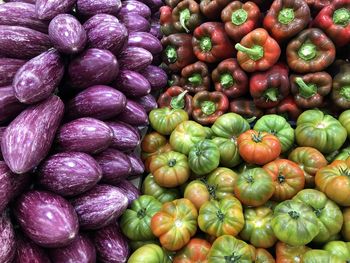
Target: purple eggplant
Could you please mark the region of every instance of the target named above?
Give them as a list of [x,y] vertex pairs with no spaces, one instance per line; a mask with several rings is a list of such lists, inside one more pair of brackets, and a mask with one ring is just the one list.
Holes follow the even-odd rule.
[[126,209],[128,205],[128,199],[122,192],[119,188],[113,186],[107,185],[97,185],[87,192],[71,200],[73,206],[78,215],[80,227],[84,229],[98,229],[103,227],[115,221]]
[[13,120],[6,129],[1,142],[1,147],[3,156],[6,163],[13,172],[20,174],[28,172],[39,164],[47,155],[51,147],[54,137],[64,113],[64,105],[60,98],[56,96],[53,96],[38,104],[31,106],[26,109]]
[[95,186],[102,177],[102,170],[96,161],[88,154],[77,152],[65,152],[63,153],[59,153],[52,156],[45,160],[40,167],[38,173],[38,183],[48,190],[63,196],[74,196],[85,192]]
[[151,89],[150,83],[148,81],[144,76],[137,72],[129,70],[121,70],[116,80],[113,84],[114,87],[124,93],[126,96],[131,97],[137,97],[144,96],[150,93]]
[[127,155],[131,164],[131,171],[129,175],[128,179],[131,179],[139,177],[145,172],[145,167],[141,159],[139,154],[133,153],[131,153]]
[[140,135],[137,129],[134,127],[126,123],[118,121],[112,121],[110,122],[106,122],[106,123],[113,131],[114,136],[113,137],[112,143],[110,147],[118,150],[126,152],[127,151],[132,151],[139,145],[141,140]]
[[0,5],[0,24],[3,25],[17,26],[21,26],[42,32],[47,34],[48,28],[48,23],[44,21],[39,20],[36,16],[35,9],[35,5],[26,3],[13,2]]
[[138,0],[148,6],[151,10],[152,13],[158,12],[161,6],[162,7],[164,4],[162,0]]
[[[6,129],[6,127],[0,127],[0,146],[1,144],[1,140],[2,142],[3,135]],[[0,148],[0,160],[3,160],[2,151],[1,150],[1,146]]]
[[17,26],[12,26],[0,25],[0,57],[6,57],[22,59],[29,59],[34,57],[49,49],[51,45],[48,35],[42,33],[28,28]]
[[25,64],[26,62],[25,60],[6,58],[0,58],[0,87],[5,86],[12,84],[13,79],[15,75],[19,68]]
[[13,88],[17,99],[21,102],[27,104],[33,104],[48,98],[58,86],[64,74],[64,67],[63,62],[57,50],[53,49],[47,51],[32,59],[22,66],[17,72],[13,81]]
[[151,22],[151,27],[149,33],[156,37],[159,40],[161,40],[163,36],[162,31],[161,33],[161,28],[160,24],[159,19],[153,19],[152,17]]
[[96,251],[94,245],[87,235],[83,234],[79,234],[75,240],[69,245],[65,247],[52,249],[49,252],[52,263],[95,263],[96,261]]
[[22,195],[18,198],[14,208],[14,214],[24,233],[33,241],[40,246],[52,248],[66,246],[72,242],[77,236],[79,228],[77,215],[70,203],[60,196],[49,192],[32,190]]
[[126,69],[136,71],[140,71],[144,69],[151,64],[153,58],[151,53],[145,49],[138,47],[128,47],[120,54],[119,58],[119,62],[121,66],[122,69]]
[[135,99],[136,102],[143,106],[143,107],[147,113],[148,113],[154,109],[156,109],[158,107],[157,102],[152,94],[148,94],[148,95],[138,98]]
[[72,121],[61,126],[57,134],[57,140],[58,146],[61,151],[74,151],[87,153],[91,153],[91,154],[100,152],[109,147],[112,141],[113,137],[113,132],[111,128],[103,122],[99,120],[92,118],[85,117],[87,118],[80,118]]
[[144,126],[148,125],[149,122],[147,113],[144,108],[140,104],[136,102],[131,100],[127,100],[127,104],[125,110],[117,116],[118,120],[122,121],[134,126]]
[[119,20],[123,23],[129,32],[149,32],[150,30],[150,25],[149,21],[145,18],[137,14],[129,13],[129,14],[118,15]]
[[150,65],[140,72],[149,82],[151,85],[152,91],[157,91],[165,87],[166,87],[168,78],[166,72],[162,69],[161,68],[156,66]]
[[112,185],[116,185],[122,180],[128,177],[131,171],[131,164],[127,155],[115,149],[110,148],[95,156],[95,159],[101,168],[103,176],[101,181]]
[[92,16],[96,14],[100,14],[102,13],[116,15],[119,11],[121,7],[121,1],[119,0],[98,0],[100,1],[92,0],[77,0],[77,7],[78,13],[84,16]]
[[18,101],[16,97],[12,86],[8,86],[4,87],[0,87],[0,113],[1,111],[0,120],[0,124],[10,120],[17,116],[26,106]]
[[0,262],[3,263],[12,263],[13,260],[15,256],[16,248],[15,235],[14,230],[9,217],[8,214],[4,212],[0,217]]
[[95,48],[106,49],[110,51],[114,54],[118,54],[126,47],[127,43],[128,35],[128,31],[126,27],[115,17],[111,15],[105,14],[97,14],[86,21],[83,25],[86,31],[88,39],[88,46]]
[[96,85],[102,84],[107,84],[113,81],[117,76],[119,71],[119,67],[118,62],[116,58],[110,51],[93,48],[85,51],[77,57],[71,61],[70,65],[69,63],[68,73],[70,80],[71,85],[76,88],[80,89],[84,89],[91,86]]
[[4,2],[17,2],[26,3],[35,4],[36,0],[4,0]]
[[90,117],[102,120],[110,119],[116,116],[125,109],[126,105],[126,98],[124,94],[117,90],[108,86],[101,85],[97,85],[88,88],[84,90],[74,97],[68,104],[67,109],[68,117],[72,119],[83,117]]
[[137,14],[147,19],[149,19],[151,15],[151,11],[149,7],[145,4],[139,1],[132,0],[122,1],[122,6],[118,14],[118,16],[122,16],[126,14]]
[[126,180],[122,180],[117,186],[124,194],[128,199],[128,204],[131,205],[131,204],[134,200],[138,199],[141,194],[140,190],[132,183],[130,181]]
[[160,41],[155,37],[151,34],[146,32],[131,32],[129,35],[128,42],[128,46],[131,46],[143,48],[147,50],[152,54],[156,54],[161,53],[162,49],[162,45]]
[[76,1],[77,0],[36,0],[36,7],[35,5],[37,17],[42,20],[50,20],[54,18],[56,16],[60,14],[69,12],[73,7]]
[[67,14],[60,14],[51,20],[48,31],[50,40],[58,51],[68,54],[73,54],[81,52],[84,48],[87,40],[87,36],[85,31],[83,27],[80,23],[74,16]]
[[129,253],[129,249],[128,242],[126,238],[122,233],[119,226],[115,224],[110,225],[105,227],[95,232],[93,236],[93,240],[96,248],[97,256],[99,262],[104,263],[114,263],[119,262],[117,263],[127,262],[128,257]]

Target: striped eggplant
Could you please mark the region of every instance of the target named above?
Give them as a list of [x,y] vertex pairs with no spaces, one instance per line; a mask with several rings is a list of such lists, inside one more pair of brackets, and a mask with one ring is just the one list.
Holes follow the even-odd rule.
[[139,1],[133,0],[122,1],[122,6],[118,14],[118,16],[122,16],[128,14],[137,14],[147,19],[149,19],[151,16],[151,11],[149,7],[145,4]]
[[141,194],[140,190],[132,183],[130,181],[126,180],[122,180],[122,181],[118,183],[117,187],[121,190],[128,199],[128,201],[129,207],[133,201],[137,199],[138,199]]
[[3,263],[12,263],[13,260],[15,256],[16,251],[16,247],[15,236],[14,230],[8,214],[4,212],[0,217],[0,262]]
[[13,88],[17,99],[21,102],[27,104],[33,104],[48,98],[58,86],[64,74],[64,65],[60,55],[57,50],[51,49],[32,59],[23,65],[17,72],[13,81]]
[[167,79],[167,75],[165,71],[159,67],[151,65],[149,65],[149,66],[139,72],[149,81],[149,82],[153,91],[157,91],[165,87],[166,87],[168,78]]
[[138,103],[132,100],[127,100],[127,104],[125,109],[123,112],[118,115],[118,120],[122,121],[134,126],[144,126],[148,125],[149,122],[147,113],[143,107]]
[[148,113],[154,109],[156,109],[158,106],[157,102],[152,94],[148,94],[148,95],[141,97],[135,99],[135,101],[141,105],[145,110]]
[[114,136],[111,144],[110,147],[124,152],[131,151],[132,151],[139,145],[141,140],[140,135],[137,129],[134,127],[126,123],[119,121],[109,121],[111,122],[106,122],[106,123],[113,131]]
[[0,160],[4,160],[3,159],[1,148],[1,143],[3,135],[6,129],[6,127],[0,127]]
[[0,113],[1,111],[0,118],[0,124],[11,120],[19,114],[26,106],[18,101],[15,95],[15,93],[12,86],[7,86],[5,87],[0,87]]
[[150,93],[151,89],[150,83],[148,81],[144,76],[137,72],[124,69],[126,70],[120,70],[119,74],[117,78],[113,84],[114,87],[125,94],[126,96],[131,97],[139,97],[144,96]]
[[3,2],[17,2],[26,3],[35,4],[36,0],[3,0]]
[[127,47],[119,56],[119,62],[121,66],[121,69],[126,69],[136,71],[140,71],[144,69],[151,64],[153,58],[151,53],[145,49],[138,47]]
[[16,231],[16,255],[14,260],[13,263],[24,263],[24,262],[28,263],[32,262],[41,263],[51,263],[51,262],[46,253],[44,249],[37,245],[18,231],[17,233]]
[[139,155],[139,154],[134,153],[130,153],[127,155],[131,164],[131,171],[129,174],[128,180],[129,179],[131,179],[139,177],[144,173],[145,169],[145,167]]
[[145,18],[137,14],[130,13],[128,14],[119,15],[118,18],[125,26],[130,34],[131,31],[132,32],[149,32],[150,30],[150,25],[149,21]]
[[36,7],[35,5],[37,17],[42,20],[50,20],[54,18],[56,16],[60,14],[69,12],[73,7],[76,1],[77,0],[36,0]]
[[161,31],[161,26],[158,18],[152,18],[151,21],[151,25],[150,23],[151,27],[149,33],[156,37],[159,40],[161,40],[163,36],[162,32]]
[[42,102],[29,107],[20,113],[8,126],[3,136],[1,143],[1,148],[4,159],[6,163],[13,172],[20,174],[28,172],[39,164],[47,155],[51,147],[54,137],[64,113],[64,105],[60,98],[56,96],[52,96],[43,102]]
[[14,77],[19,68],[25,64],[27,62],[24,60],[8,58],[0,58],[0,87],[5,86],[12,84],[13,80]]
[[131,32],[129,35],[128,42],[128,46],[131,46],[143,48],[149,51],[152,55],[161,53],[162,51],[162,45],[160,41],[156,37],[149,33],[145,32]]
[[77,0],[77,9],[79,14],[85,16],[92,16],[96,14],[100,14],[102,13],[116,15],[119,11],[121,7],[121,1],[119,0],[98,0],[100,1],[92,0]]

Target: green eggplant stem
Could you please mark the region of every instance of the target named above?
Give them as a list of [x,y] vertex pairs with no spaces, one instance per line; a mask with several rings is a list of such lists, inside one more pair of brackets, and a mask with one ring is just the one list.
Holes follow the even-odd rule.
[[277,88],[269,88],[263,93],[263,97],[264,97],[268,100],[266,101],[271,101],[276,102],[278,99],[277,100],[278,92]]
[[334,24],[339,25],[345,27],[349,24],[350,20],[350,10],[346,8],[342,8],[335,10],[335,12],[333,14],[333,20]]
[[215,113],[216,109],[216,104],[214,102],[210,101],[203,101],[205,102],[201,103],[201,108],[202,112],[206,115],[210,115],[214,113]]
[[185,101],[184,99],[185,95],[189,92],[187,91],[188,90],[184,91],[178,95],[172,98],[170,104],[171,108],[176,109],[183,109],[185,106]]
[[314,84],[306,84],[302,78],[301,77],[297,77],[295,80],[295,81],[299,88],[299,92],[301,96],[307,99],[313,96],[317,93],[317,86]]
[[278,21],[282,24],[288,24],[294,20],[295,16],[293,8],[284,8],[279,12],[278,17]]
[[229,88],[233,86],[234,84],[234,80],[231,74],[227,73],[226,73],[220,76],[220,84],[225,88]]
[[346,100],[350,101],[350,86],[343,86],[340,91],[341,98],[342,97],[346,99]]
[[189,76],[188,80],[189,82],[193,85],[197,86],[201,84],[203,80],[201,75],[198,73],[193,74],[190,78]]
[[231,17],[231,21],[233,24],[238,26],[243,24],[247,21],[248,17],[248,12],[243,9],[239,9],[235,11],[233,11]]
[[258,131],[258,134],[253,133],[252,136],[252,140],[256,143],[257,143],[261,142],[263,138],[260,131]]
[[175,160],[177,159],[172,159],[168,161],[168,166],[170,167],[174,167],[175,166],[177,161]]
[[250,48],[248,48],[238,43],[235,46],[235,48],[239,51],[244,53],[248,55],[251,60],[257,61],[264,57],[264,50],[262,46],[256,45],[255,45]]
[[299,214],[298,212],[294,211],[289,211],[288,213],[292,219],[298,219],[300,215]]
[[202,39],[201,37],[200,43],[200,47],[203,52],[209,52],[212,48],[212,43],[210,37],[203,37]]
[[311,60],[316,57],[317,53],[317,48],[314,44],[310,43],[306,43],[301,46],[302,47],[298,50],[298,54],[300,58],[306,61],[307,61]]
[[181,11],[180,10],[180,14],[179,18],[181,26],[182,26],[188,34],[191,31],[187,28],[187,24],[191,16],[190,10],[187,8],[185,9]]
[[177,60],[177,54],[176,49],[172,46],[167,46],[165,50],[165,52],[167,59],[169,63],[175,63]]

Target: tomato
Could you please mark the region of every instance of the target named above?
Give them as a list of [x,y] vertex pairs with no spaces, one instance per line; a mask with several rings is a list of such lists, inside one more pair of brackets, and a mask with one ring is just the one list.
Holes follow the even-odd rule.
[[263,204],[270,199],[274,192],[275,188],[274,183],[272,177],[268,173],[268,172],[261,168],[254,168],[244,171],[246,172],[241,173],[234,188],[234,192],[236,197],[244,204],[250,206],[259,206]]
[[345,208],[343,211],[343,220],[344,218],[342,229],[342,237],[343,237],[345,241],[350,241],[350,208]]
[[149,118],[152,128],[158,132],[163,135],[170,135],[175,128],[181,123],[188,120],[189,118],[187,112],[181,109],[159,108],[155,109],[153,109],[149,114]]
[[151,223],[151,227],[152,231],[155,236],[159,237],[160,242],[163,247],[171,251],[175,251],[180,249],[186,245],[190,240],[191,237],[196,233],[197,227],[197,219],[198,215],[196,207],[189,200],[185,199],[178,199],[164,204],[161,209],[161,210],[155,214],[152,218]]
[[217,145],[220,153],[220,164],[223,166],[231,168],[236,166],[242,162],[238,149],[236,139],[229,139],[220,137],[216,137],[211,140]]
[[261,117],[255,124],[253,129],[257,131],[266,132],[270,133],[276,136],[279,140],[281,144],[282,150],[280,151],[284,152],[288,151],[292,146],[294,142],[294,130],[284,117],[274,114],[271,114]]
[[350,110],[345,110],[347,111],[342,112],[339,117],[338,119],[342,126],[346,129],[348,136],[349,138],[350,136]]
[[206,138],[207,134],[206,129],[201,125],[193,121],[185,121],[176,127],[176,129],[171,133],[170,140],[171,147],[176,151],[184,154],[187,155],[192,147],[197,143],[201,141]]
[[334,161],[329,165],[320,169],[317,173],[315,178],[316,186],[323,192],[332,200],[336,202],[338,205],[345,206],[350,206],[350,158],[345,161],[339,160]]
[[173,263],[207,263],[208,261],[207,259],[207,255],[211,247],[211,245],[208,241],[201,239],[197,238],[194,238],[190,240],[190,241],[182,250],[177,253],[174,259]]
[[350,156],[350,147],[345,147],[347,148],[341,149],[341,151],[335,156],[334,160],[345,160],[349,158]]
[[210,140],[206,139],[199,142],[193,146],[190,150],[188,157],[188,163],[190,168],[195,174],[200,175],[204,175],[210,173],[218,167],[220,160],[220,153],[218,147]]
[[152,240],[142,241],[134,241],[130,240],[129,244],[132,251],[134,251],[141,247],[145,245],[150,244],[160,245],[159,241],[156,239]]
[[172,201],[180,197],[180,194],[177,188],[170,189],[162,187],[156,183],[153,175],[149,174],[144,180],[142,186],[142,192],[143,194],[152,196],[162,203]]
[[202,180],[198,180],[198,179],[190,182],[186,187],[184,193],[184,197],[192,202],[199,211],[200,208],[203,204],[211,199],[211,195],[213,191],[211,191],[211,190],[204,179]]
[[254,164],[263,165],[275,159],[280,155],[281,151],[281,144],[278,138],[271,134],[264,132],[260,132],[252,130],[248,130],[239,136],[237,141],[240,155],[246,162]]
[[318,235],[319,231],[319,221],[311,208],[307,205],[297,201],[287,200],[277,205],[274,211],[274,216],[271,223],[273,231],[278,239],[290,245],[297,246],[305,245],[310,242]]
[[326,195],[319,191],[312,189],[306,189],[301,191],[295,196],[294,196],[293,200],[301,202],[309,206],[314,212],[320,222],[319,227],[319,233],[313,240],[313,242],[325,242],[329,240],[332,236],[340,232],[343,222],[343,216],[341,211],[339,207],[332,201],[327,198]]
[[315,184],[315,176],[317,171],[321,168],[327,165],[327,161],[323,154],[316,149],[311,147],[297,147],[290,153],[288,159],[298,164],[300,167],[304,172],[305,182],[305,186],[310,188],[314,188]]
[[295,163],[286,159],[278,159],[267,164],[263,167],[270,175],[275,183],[275,190],[273,196],[272,195],[273,200],[279,201],[283,201],[291,198],[301,190],[304,188],[305,183],[305,179],[303,170]]
[[206,137],[204,138],[208,139],[212,139],[214,135],[214,134],[211,128],[208,127],[204,127],[206,133]]
[[303,263],[344,263],[344,261],[337,257],[333,255],[329,252],[324,250],[316,249],[312,249],[305,253],[303,257]]
[[209,201],[203,204],[199,210],[198,223],[199,228],[204,232],[217,237],[224,235],[231,235],[235,236],[243,229],[244,223],[244,218],[241,204],[237,198],[233,197],[228,197],[219,201],[215,200]]
[[300,115],[297,120],[297,126],[295,130],[296,140],[299,146],[309,146],[317,149],[323,153],[330,153],[341,148],[347,137],[347,132],[345,128],[341,125],[339,121],[330,115],[326,114],[319,110],[307,110]]
[[220,137],[228,139],[234,139],[246,131],[249,130],[250,126],[248,122],[241,116],[235,113],[226,113],[219,117],[212,126],[211,128],[213,131],[216,137]]
[[303,245],[304,246],[291,246],[287,244],[282,242],[278,242],[276,245],[276,263],[299,263],[303,262],[303,258],[305,253],[311,249],[307,247]]
[[336,241],[330,241],[332,242],[328,242],[324,247],[324,250],[328,251],[328,252],[337,257],[347,262],[349,262],[350,260],[350,242]]
[[128,261],[128,263],[145,263],[143,262],[152,263],[169,263],[171,262],[168,258],[166,254],[160,246],[153,244],[147,244],[137,249],[130,257]]
[[273,246],[277,240],[277,239],[272,229],[271,225],[271,221],[273,217],[273,210],[267,207],[263,207],[251,208],[246,208],[244,211],[244,216],[245,224],[243,229],[240,234],[240,236],[243,240],[247,241],[251,244],[256,247],[263,248],[269,248]]
[[120,224],[123,234],[131,240],[137,241],[141,241],[150,240],[155,238],[150,227],[151,218],[152,218],[154,214],[160,210],[162,205],[158,200],[151,196],[143,195],[137,199],[132,202],[130,209],[127,209],[122,215]]
[[265,249],[261,248],[257,248],[256,250],[255,248],[255,259],[254,263],[275,263],[275,260],[269,252]]

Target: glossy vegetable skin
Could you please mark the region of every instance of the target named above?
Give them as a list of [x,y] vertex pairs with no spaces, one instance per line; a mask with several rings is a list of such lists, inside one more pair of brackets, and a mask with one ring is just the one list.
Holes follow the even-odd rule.
[[175,128],[181,123],[188,120],[188,115],[184,110],[180,109],[159,108],[161,109],[155,109],[150,112],[149,117],[151,126],[158,132],[161,134],[166,135],[170,135]]
[[189,91],[185,91],[182,87],[177,86],[173,86],[168,88],[165,92],[160,95],[157,102],[160,108],[161,107],[168,107],[174,109],[181,109],[185,110],[188,113],[189,117],[192,113],[192,96],[186,93]]
[[207,256],[208,253],[211,247],[211,244],[207,241],[203,239],[195,238],[194,238],[190,240],[190,241],[183,249],[178,252],[174,258],[173,262],[176,263],[186,263],[199,262],[208,263]]
[[285,243],[279,241],[276,245],[276,262],[287,263],[292,263],[296,261],[302,262],[305,253],[311,249],[303,245],[301,246],[292,246]]
[[143,246],[138,249],[132,254],[131,255],[127,262],[130,263],[140,263],[144,262],[155,263],[167,263],[171,262],[167,259],[167,256],[163,249],[159,246],[154,244],[148,244]]

